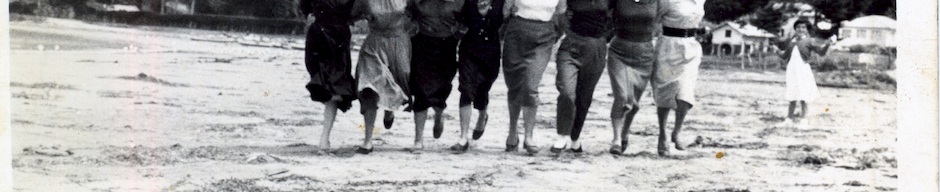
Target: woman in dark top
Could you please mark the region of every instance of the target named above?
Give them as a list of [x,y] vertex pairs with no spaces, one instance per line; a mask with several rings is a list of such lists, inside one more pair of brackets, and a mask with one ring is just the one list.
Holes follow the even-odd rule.
[[451,148],[458,151],[467,151],[470,141],[468,134],[472,112],[471,107],[478,110],[478,119],[472,135],[473,140],[479,139],[483,134],[488,117],[486,109],[489,101],[488,93],[498,76],[501,50],[499,33],[499,29],[503,22],[503,12],[504,0],[466,0],[457,20],[469,29],[461,40],[459,48],[459,79],[458,89],[461,93],[459,107],[461,133],[459,142]]
[[583,151],[578,140],[589,108],[593,99],[594,89],[605,67],[605,58],[607,54],[607,39],[609,20],[609,0],[567,0],[566,18],[562,18],[563,23],[568,24],[565,37],[562,41],[557,53],[556,62],[558,72],[556,76],[556,86],[559,92],[557,108],[556,130],[559,137],[549,151],[557,153],[564,149],[569,148],[578,153]]
[[657,26],[655,22],[657,15],[659,0],[612,0],[613,18],[615,25],[615,38],[610,42],[608,61],[608,70],[614,97],[614,102],[611,108],[611,115],[613,134],[613,138],[609,152],[613,154],[621,154],[627,148],[629,131],[634,117],[639,109],[639,101],[645,89],[649,85],[653,71],[653,67],[655,59],[655,47],[652,40],[654,31]]
[[349,28],[351,21],[349,16],[355,0],[301,0],[300,7],[303,14],[308,17],[314,16],[315,22],[309,26],[306,37],[305,58],[305,66],[312,79],[306,84],[306,89],[311,93],[311,100],[324,103],[324,122],[319,145],[320,153],[327,151],[330,147],[329,137],[338,108],[344,112],[351,108],[351,102],[356,99],[356,83],[351,74],[350,41],[351,34]]
[[446,105],[446,101],[452,89],[451,83],[457,72],[457,49],[459,28],[457,17],[463,6],[465,0],[412,0],[408,7],[408,13],[418,26],[418,34],[411,38],[412,46],[411,72],[410,86],[414,95],[414,103],[413,108],[416,129],[414,149],[423,149],[423,132],[428,113],[427,108],[433,108],[435,112],[433,134],[434,138],[439,138],[443,131],[442,113]]

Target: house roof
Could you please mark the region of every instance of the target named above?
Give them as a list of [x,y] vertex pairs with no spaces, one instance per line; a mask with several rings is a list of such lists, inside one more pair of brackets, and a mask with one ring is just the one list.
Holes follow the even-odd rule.
[[776,37],[776,35],[770,33],[764,30],[757,28],[757,27],[750,24],[746,24],[742,25],[737,23],[730,22],[726,22],[721,25],[713,30],[712,32],[716,31],[725,27],[725,26],[729,27],[742,34],[745,36],[756,37]]
[[889,17],[878,15],[859,17],[852,20],[843,22],[842,27],[847,27],[868,28],[881,28],[896,29],[896,21]]

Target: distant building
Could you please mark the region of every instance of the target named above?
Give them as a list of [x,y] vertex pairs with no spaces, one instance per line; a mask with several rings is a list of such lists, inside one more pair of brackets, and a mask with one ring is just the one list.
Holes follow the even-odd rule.
[[836,44],[837,49],[855,45],[875,45],[887,47],[896,47],[895,39],[896,25],[896,20],[885,16],[875,15],[870,16],[866,16],[843,22],[839,31],[839,37],[840,41]]
[[756,51],[766,51],[767,47],[769,47],[772,39],[777,36],[750,24],[741,24],[733,22],[727,22],[720,25],[710,32],[711,34],[711,47],[710,49],[711,55],[727,55],[748,53],[752,53]]

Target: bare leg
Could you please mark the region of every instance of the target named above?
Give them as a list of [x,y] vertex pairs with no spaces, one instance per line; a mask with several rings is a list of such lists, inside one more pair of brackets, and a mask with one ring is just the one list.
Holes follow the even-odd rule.
[[800,121],[799,126],[801,128],[808,128],[808,124],[809,124],[807,117],[808,113],[808,105],[806,101],[800,101],[801,107],[801,112],[799,116]]
[[666,137],[665,126],[668,119],[669,113],[672,110],[668,108],[657,108],[657,114],[659,126],[659,135],[658,140],[657,151],[660,156],[664,156],[668,155],[669,150],[666,144]]
[[376,119],[377,111],[376,109],[368,109],[370,110],[366,110],[363,114],[365,123],[365,137],[361,146],[362,149],[372,149],[372,143],[371,143],[373,135],[374,125]]
[[472,114],[472,110],[470,105],[469,105],[459,107],[460,125],[460,136],[457,144],[450,147],[450,149],[455,151],[462,152],[467,150],[469,146],[469,127],[470,119]]
[[798,101],[790,101],[789,103],[788,114],[787,118],[791,119],[792,120],[796,118],[797,117],[795,111],[796,106],[797,102]]
[[[612,111],[611,116],[611,126],[613,134],[613,137],[611,141],[611,145],[614,146],[620,146],[621,140],[625,138],[621,133],[625,130],[623,130],[625,123],[626,115],[621,113],[613,113]],[[620,110],[618,109],[612,109],[615,110]]]
[[[488,119],[488,114],[486,110],[487,109],[479,109],[478,112],[478,120],[475,128],[475,132],[477,132],[481,134],[485,129]],[[477,139],[479,138],[478,136]]]
[[628,113],[624,122],[623,132],[621,134],[622,140],[625,144],[628,140],[628,136],[630,132],[630,128],[634,119],[635,115],[638,113],[639,107],[640,106],[634,106]]
[[383,118],[383,122],[386,129],[390,129],[393,125],[394,121],[394,113],[391,111],[385,111]]
[[615,104],[611,112],[611,126],[613,133],[613,137],[611,141],[611,146],[608,153],[615,154],[622,154],[625,147],[621,144],[622,139],[625,139],[624,135],[620,134],[623,132],[624,124],[627,115],[623,113],[623,108],[619,107]]
[[624,149],[628,147],[629,141],[628,136],[630,132],[630,128],[634,119],[635,116],[638,112],[639,108],[640,107],[636,105],[632,107],[632,108],[627,114],[625,118],[622,131],[620,136],[622,140],[620,142],[622,143],[620,143]]
[[801,120],[806,118],[806,117],[808,113],[808,106],[806,101],[801,100],[800,102],[801,106],[801,112],[799,118],[800,116]]
[[536,118],[537,106],[527,106],[523,107],[522,106],[523,124],[525,131],[525,138],[524,145],[527,149],[527,152],[532,153],[536,153],[538,150],[535,143],[533,133],[536,122]]
[[470,124],[472,113],[472,105],[465,105],[467,106],[462,106],[459,108],[460,128],[461,128],[460,135],[458,143],[458,145],[466,144],[469,140],[470,134],[469,135]]
[[337,112],[337,105],[340,98],[337,94],[329,101],[324,103],[325,106],[324,111],[324,121],[323,128],[320,137],[320,142],[319,147],[321,152],[329,151],[330,147],[330,140],[329,142],[330,135],[334,122]]
[[424,111],[414,111],[415,131],[415,136],[413,149],[418,150],[422,149],[424,148],[423,143],[423,136],[424,128],[427,118],[427,114],[428,114],[427,110],[422,110]]
[[443,118],[443,111],[444,109],[440,107],[433,107],[434,111],[435,111],[434,122],[433,135],[435,139],[441,138],[440,137],[443,132],[444,127],[442,116]]
[[674,129],[672,133],[672,142],[674,143],[677,150],[684,150],[685,148],[684,144],[679,140],[679,135],[681,131],[687,112],[691,109],[692,105],[687,102],[683,101],[677,101],[678,106],[676,110],[676,117],[675,122]]
[[[518,146],[519,142],[517,126],[518,121],[521,110],[521,107],[517,104],[513,104],[508,104],[509,110],[509,119],[510,117],[509,124],[510,122],[509,129],[509,134],[507,137],[506,146],[507,144],[507,151],[516,151],[515,147]],[[512,149],[509,148],[512,147]]]

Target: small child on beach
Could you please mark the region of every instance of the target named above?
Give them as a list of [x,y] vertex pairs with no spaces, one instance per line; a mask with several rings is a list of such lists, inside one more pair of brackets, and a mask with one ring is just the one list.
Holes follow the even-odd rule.
[[[808,105],[807,102],[813,102],[819,95],[818,90],[813,72],[808,62],[812,56],[811,51],[821,55],[825,55],[830,47],[835,42],[831,40],[824,41],[811,37],[809,31],[811,24],[805,20],[800,20],[794,23],[795,34],[778,44],[785,50],[782,55],[786,62],[786,92],[785,97],[789,102],[788,117],[781,125],[786,126],[795,124],[799,127],[805,127],[809,125],[806,119]],[[795,113],[797,103],[801,105],[799,114]]]

